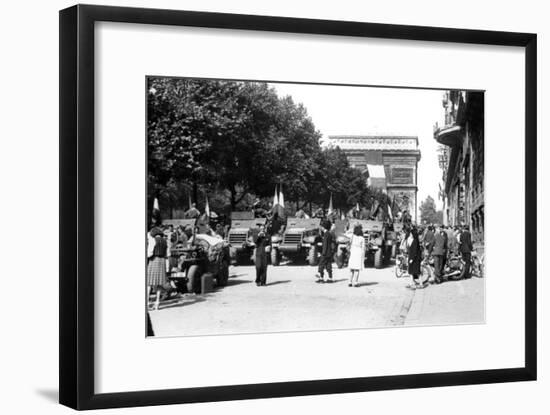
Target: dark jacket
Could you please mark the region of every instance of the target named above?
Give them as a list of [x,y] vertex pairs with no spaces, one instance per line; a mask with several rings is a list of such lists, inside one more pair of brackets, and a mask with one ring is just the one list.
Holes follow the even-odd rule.
[[323,236],[321,255],[322,256],[326,258],[332,258],[335,252],[334,251],[334,240],[335,242],[334,236],[331,231],[326,231]]
[[255,263],[256,267],[260,267],[267,266],[267,258],[266,247],[269,243],[270,238],[264,233],[260,234],[258,230],[254,230],[252,235],[255,246]]
[[155,245],[153,251],[153,256],[163,258],[165,258],[167,254],[167,244],[166,239],[162,236],[156,236],[155,239]]
[[447,236],[445,232],[443,231],[437,231],[434,236],[434,243],[432,253],[434,255],[446,255],[447,253],[448,246],[447,245]]
[[464,231],[460,234],[460,238],[459,249],[460,253],[471,253],[473,250],[473,245],[471,239],[471,235],[469,231]]
[[421,273],[422,249],[417,239],[413,239],[413,241],[409,247],[408,252],[408,257],[409,261],[408,268],[408,273],[412,275],[420,275]]
[[433,247],[435,238],[434,237],[434,232],[428,229],[425,234],[423,240],[424,245],[430,253]]

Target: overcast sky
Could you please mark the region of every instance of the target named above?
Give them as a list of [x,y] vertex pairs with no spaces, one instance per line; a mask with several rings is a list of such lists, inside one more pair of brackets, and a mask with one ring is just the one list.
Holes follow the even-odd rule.
[[438,198],[438,185],[441,180],[441,171],[438,164],[437,153],[437,144],[433,137],[433,126],[436,121],[441,125],[444,118],[444,109],[442,105],[443,90],[433,90],[317,85],[287,84],[269,84],[275,88],[280,96],[291,95],[295,103],[302,103],[326,142],[329,135],[365,135],[388,134],[418,136],[421,159],[418,165],[418,205],[429,195],[433,197],[440,210],[443,204]]

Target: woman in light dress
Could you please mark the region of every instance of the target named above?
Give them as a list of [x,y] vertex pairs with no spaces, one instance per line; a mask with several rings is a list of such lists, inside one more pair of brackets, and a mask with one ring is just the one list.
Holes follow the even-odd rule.
[[365,244],[362,227],[361,225],[357,224],[354,228],[351,236],[350,243],[350,255],[348,265],[351,271],[350,279],[348,285],[350,287],[357,287],[360,271],[364,268],[365,252]]

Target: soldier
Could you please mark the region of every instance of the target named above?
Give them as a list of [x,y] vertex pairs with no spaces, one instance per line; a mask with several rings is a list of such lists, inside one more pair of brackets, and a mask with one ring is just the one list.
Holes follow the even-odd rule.
[[325,216],[324,211],[322,207],[321,207],[317,209],[313,215],[314,218],[324,218]]
[[191,206],[191,208],[184,213],[184,218],[187,219],[195,219],[199,217],[200,215],[200,211],[196,208],[196,204],[194,202]]
[[270,239],[268,235],[266,234],[264,225],[259,225],[258,228],[253,231],[253,241],[255,245],[255,256],[256,278],[255,282],[257,286],[266,286],[267,268],[267,258],[266,247],[269,243]]
[[[331,223],[325,220],[322,226],[323,238],[322,246],[321,255],[318,267],[318,272],[316,275],[317,280],[315,281],[318,283],[325,283],[323,282],[331,283],[333,282],[332,267],[331,265],[334,254],[335,248],[335,243],[334,234],[330,231],[331,227]],[[327,270],[328,278],[325,282],[324,278],[324,271]]]

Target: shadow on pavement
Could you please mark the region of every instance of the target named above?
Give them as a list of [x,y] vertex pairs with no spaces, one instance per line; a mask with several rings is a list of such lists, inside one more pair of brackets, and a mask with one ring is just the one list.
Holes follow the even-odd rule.
[[[236,279],[232,277],[231,276],[228,280],[226,287],[227,286],[232,286],[236,285],[252,283],[252,281],[248,280]],[[225,287],[220,287],[223,288]]]
[[238,274],[233,274],[229,276],[229,279],[236,278],[248,275],[245,273],[240,273]]
[[377,282],[366,282],[362,283],[359,283],[358,282],[357,287],[369,286],[376,285],[379,283]]
[[207,294],[203,295],[187,295],[176,298],[171,299],[161,303],[159,309],[160,310],[171,308],[178,307],[186,306],[201,302],[206,301]]
[[266,284],[266,286],[270,286],[274,285],[283,284],[291,282],[291,280],[277,280],[279,281],[274,281]]

